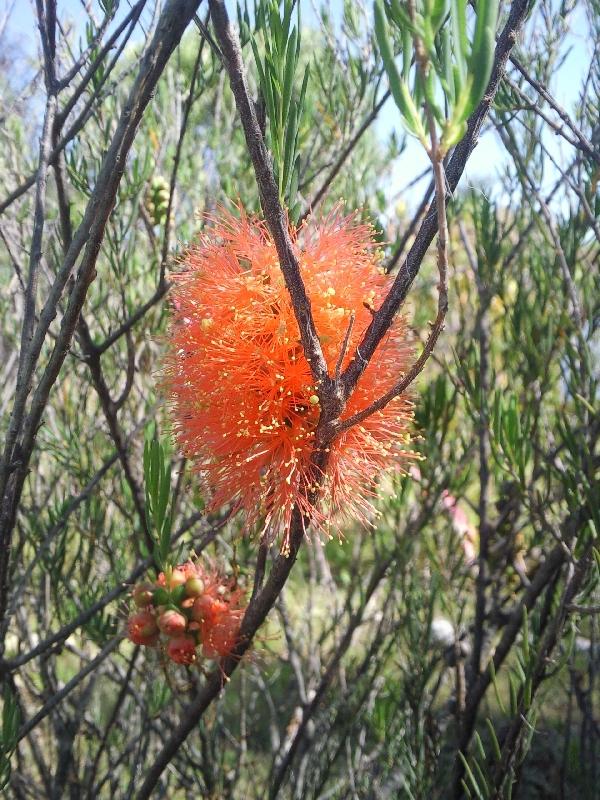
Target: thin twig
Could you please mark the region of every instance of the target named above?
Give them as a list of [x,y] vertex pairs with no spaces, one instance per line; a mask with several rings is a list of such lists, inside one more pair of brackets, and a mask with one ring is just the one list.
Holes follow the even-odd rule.
[[340,350],[334,373],[334,378],[336,382],[339,381],[341,369],[343,362],[348,350],[349,342],[355,319],[355,313],[353,310],[350,315],[348,324],[344,339]]
[[549,105],[558,115],[563,123],[568,127],[578,140],[581,149],[598,164],[600,164],[600,153],[587,139],[565,110],[538,80],[531,75],[515,54],[510,54],[510,60],[523,77]]

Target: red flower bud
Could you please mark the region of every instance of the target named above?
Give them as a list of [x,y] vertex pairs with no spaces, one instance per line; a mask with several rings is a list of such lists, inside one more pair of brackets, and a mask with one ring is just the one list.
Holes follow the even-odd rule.
[[134,602],[137,607],[145,607],[153,603],[154,585],[148,582],[144,582],[136,585],[132,591],[132,595]]
[[185,633],[187,625],[187,621],[184,615],[172,609],[168,609],[162,613],[158,619],[158,626],[161,631],[168,636],[173,637],[180,636]]
[[178,565],[177,569],[183,573],[186,579],[192,578],[198,576],[198,568],[193,562],[189,561],[183,564]]
[[155,645],[159,637],[159,630],[154,615],[148,610],[143,610],[133,615],[128,622],[128,638],[134,643],[138,645],[149,646]]
[[178,568],[174,568],[171,573],[170,578],[168,582],[169,587],[171,590],[178,586],[185,584],[186,580],[186,576],[184,572]]
[[170,659],[176,663],[190,665],[196,660],[196,644],[194,638],[190,636],[179,636],[170,640],[167,647],[167,654]]

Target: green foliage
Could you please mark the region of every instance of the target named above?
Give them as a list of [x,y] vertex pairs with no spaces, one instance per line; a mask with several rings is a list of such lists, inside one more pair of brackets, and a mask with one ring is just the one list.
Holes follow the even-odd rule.
[[2,726],[0,732],[0,790],[5,789],[10,779],[11,773],[11,757],[17,745],[21,717],[16,698],[6,682],[3,695],[2,718]]
[[[490,77],[493,63],[498,7],[498,0],[480,0],[476,6],[474,30],[470,36],[467,30],[467,0],[424,0],[410,6],[397,0],[374,0],[375,33],[393,96],[407,130],[428,147],[427,131],[430,126],[421,107],[424,101],[440,126],[441,134],[440,150],[443,155],[458,143],[466,131],[467,119],[482,98]],[[394,46],[388,27],[388,22],[397,33],[401,46],[403,66],[401,72],[396,66]],[[412,82],[410,74],[414,63],[415,67]]]
[[156,437],[155,431],[149,429],[146,435],[143,458],[146,505],[146,520],[149,530],[153,531],[156,539],[153,554],[158,567],[164,570],[168,564],[174,560],[171,551],[171,538],[173,518],[171,499],[171,466],[163,445]]
[[269,125],[268,143],[274,160],[275,174],[281,202],[290,209],[290,216],[293,222],[298,219],[301,207],[296,198],[298,189],[300,165],[299,142],[300,125],[304,107],[310,68],[305,66],[300,92],[296,97],[294,85],[300,54],[300,3],[297,4],[297,24],[292,26],[293,1],[285,0],[281,17],[278,0],[270,0],[260,4],[257,10],[257,30],[263,33],[264,59],[260,56],[256,32],[251,38],[254,60],[258,73],[262,100],[265,104]]

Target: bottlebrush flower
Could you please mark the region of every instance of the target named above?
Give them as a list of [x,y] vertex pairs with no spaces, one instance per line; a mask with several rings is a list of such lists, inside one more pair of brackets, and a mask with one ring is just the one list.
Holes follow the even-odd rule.
[[[246,512],[246,529],[261,521],[270,538],[283,530],[285,546],[293,508],[297,506],[323,529],[337,509],[369,525],[373,515],[374,482],[381,471],[416,457],[409,447],[413,405],[405,394],[332,442],[322,493],[328,506],[319,512],[307,502],[313,441],[320,414],[319,387],[314,385],[272,239],[264,223],[248,218],[242,211],[240,220],[226,213],[210,221],[207,229],[185,255],[172,292],[173,315],[164,381],[173,407],[175,432],[183,452],[192,459],[210,496],[209,511],[230,503]],[[332,375],[353,313],[355,318],[342,367],[347,365],[392,281],[382,270],[372,228],[337,211],[324,219],[290,231],[328,368]],[[344,412],[347,418],[389,390],[413,361],[405,320],[398,316],[359,382]]]
[[152,646],[157,643],[159,636],[159,629],[154,616],[149,610],[144,610],[133,615],[128,622],[128,636],[131,641],[137,645]]

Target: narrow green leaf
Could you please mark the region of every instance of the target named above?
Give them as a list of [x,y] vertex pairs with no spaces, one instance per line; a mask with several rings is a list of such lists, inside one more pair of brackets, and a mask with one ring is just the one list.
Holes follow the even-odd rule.
[[486,724],[489,732],[492,745],[494,751],[494,755],[497,762],[501,762],[501,751],[499,743],[492,723],[490,719],[486,717]]
[[463,764],[465,771],[478,800],[484,800],[484,799],[477,781],[466,758],[464,756],[462,752],[459,752],[459,756]]
[[283,111],[282,116],[282,120],[285,125],[287,120],[292,94],[293,82],[296,66],[296,56],[297,34],[295,26],[288,42],[282,98]]
[[297,134],[297,112],[296,103],[292,101],[289,112],[288,124],[286,128],[285,137],[285,143],[283,163],[283,182],[282,186],[286,186],[288,182],[288,177],[290,174],[295,153],[295,145]]
[[497,0],[478,0],[477,7],[477,18],[471,55],[469,59],[469,71],[473,78],[469,108],[469,114],[480,101],[484,94],[488,84],[492,69],[495,51],[495,34],[497,21],[498,7]]
[[452,0],[452,12],[451,14],[455,45],[455,51],[454,53],[456,64],[464,81],[466,74],[467,64],[468,44],[466,20],[466,0]]
[[[477,758],[473,758],[473,765],[477,774],[478,780],[478,785],[482,788],[484,797],[487,798],[491,796],[490,789],[488,783],[481,767]],[[479,742],[482,752],[484,752],[478,732],[474,735],[479,739]],[[485,760],[485,754],[481,757]]]
[[523,651],[525,662],[528,665],[530,662],[530,656],[531,658],[529,643],[529,631],[528,614],[527,609],[525,606],[523,609]]

